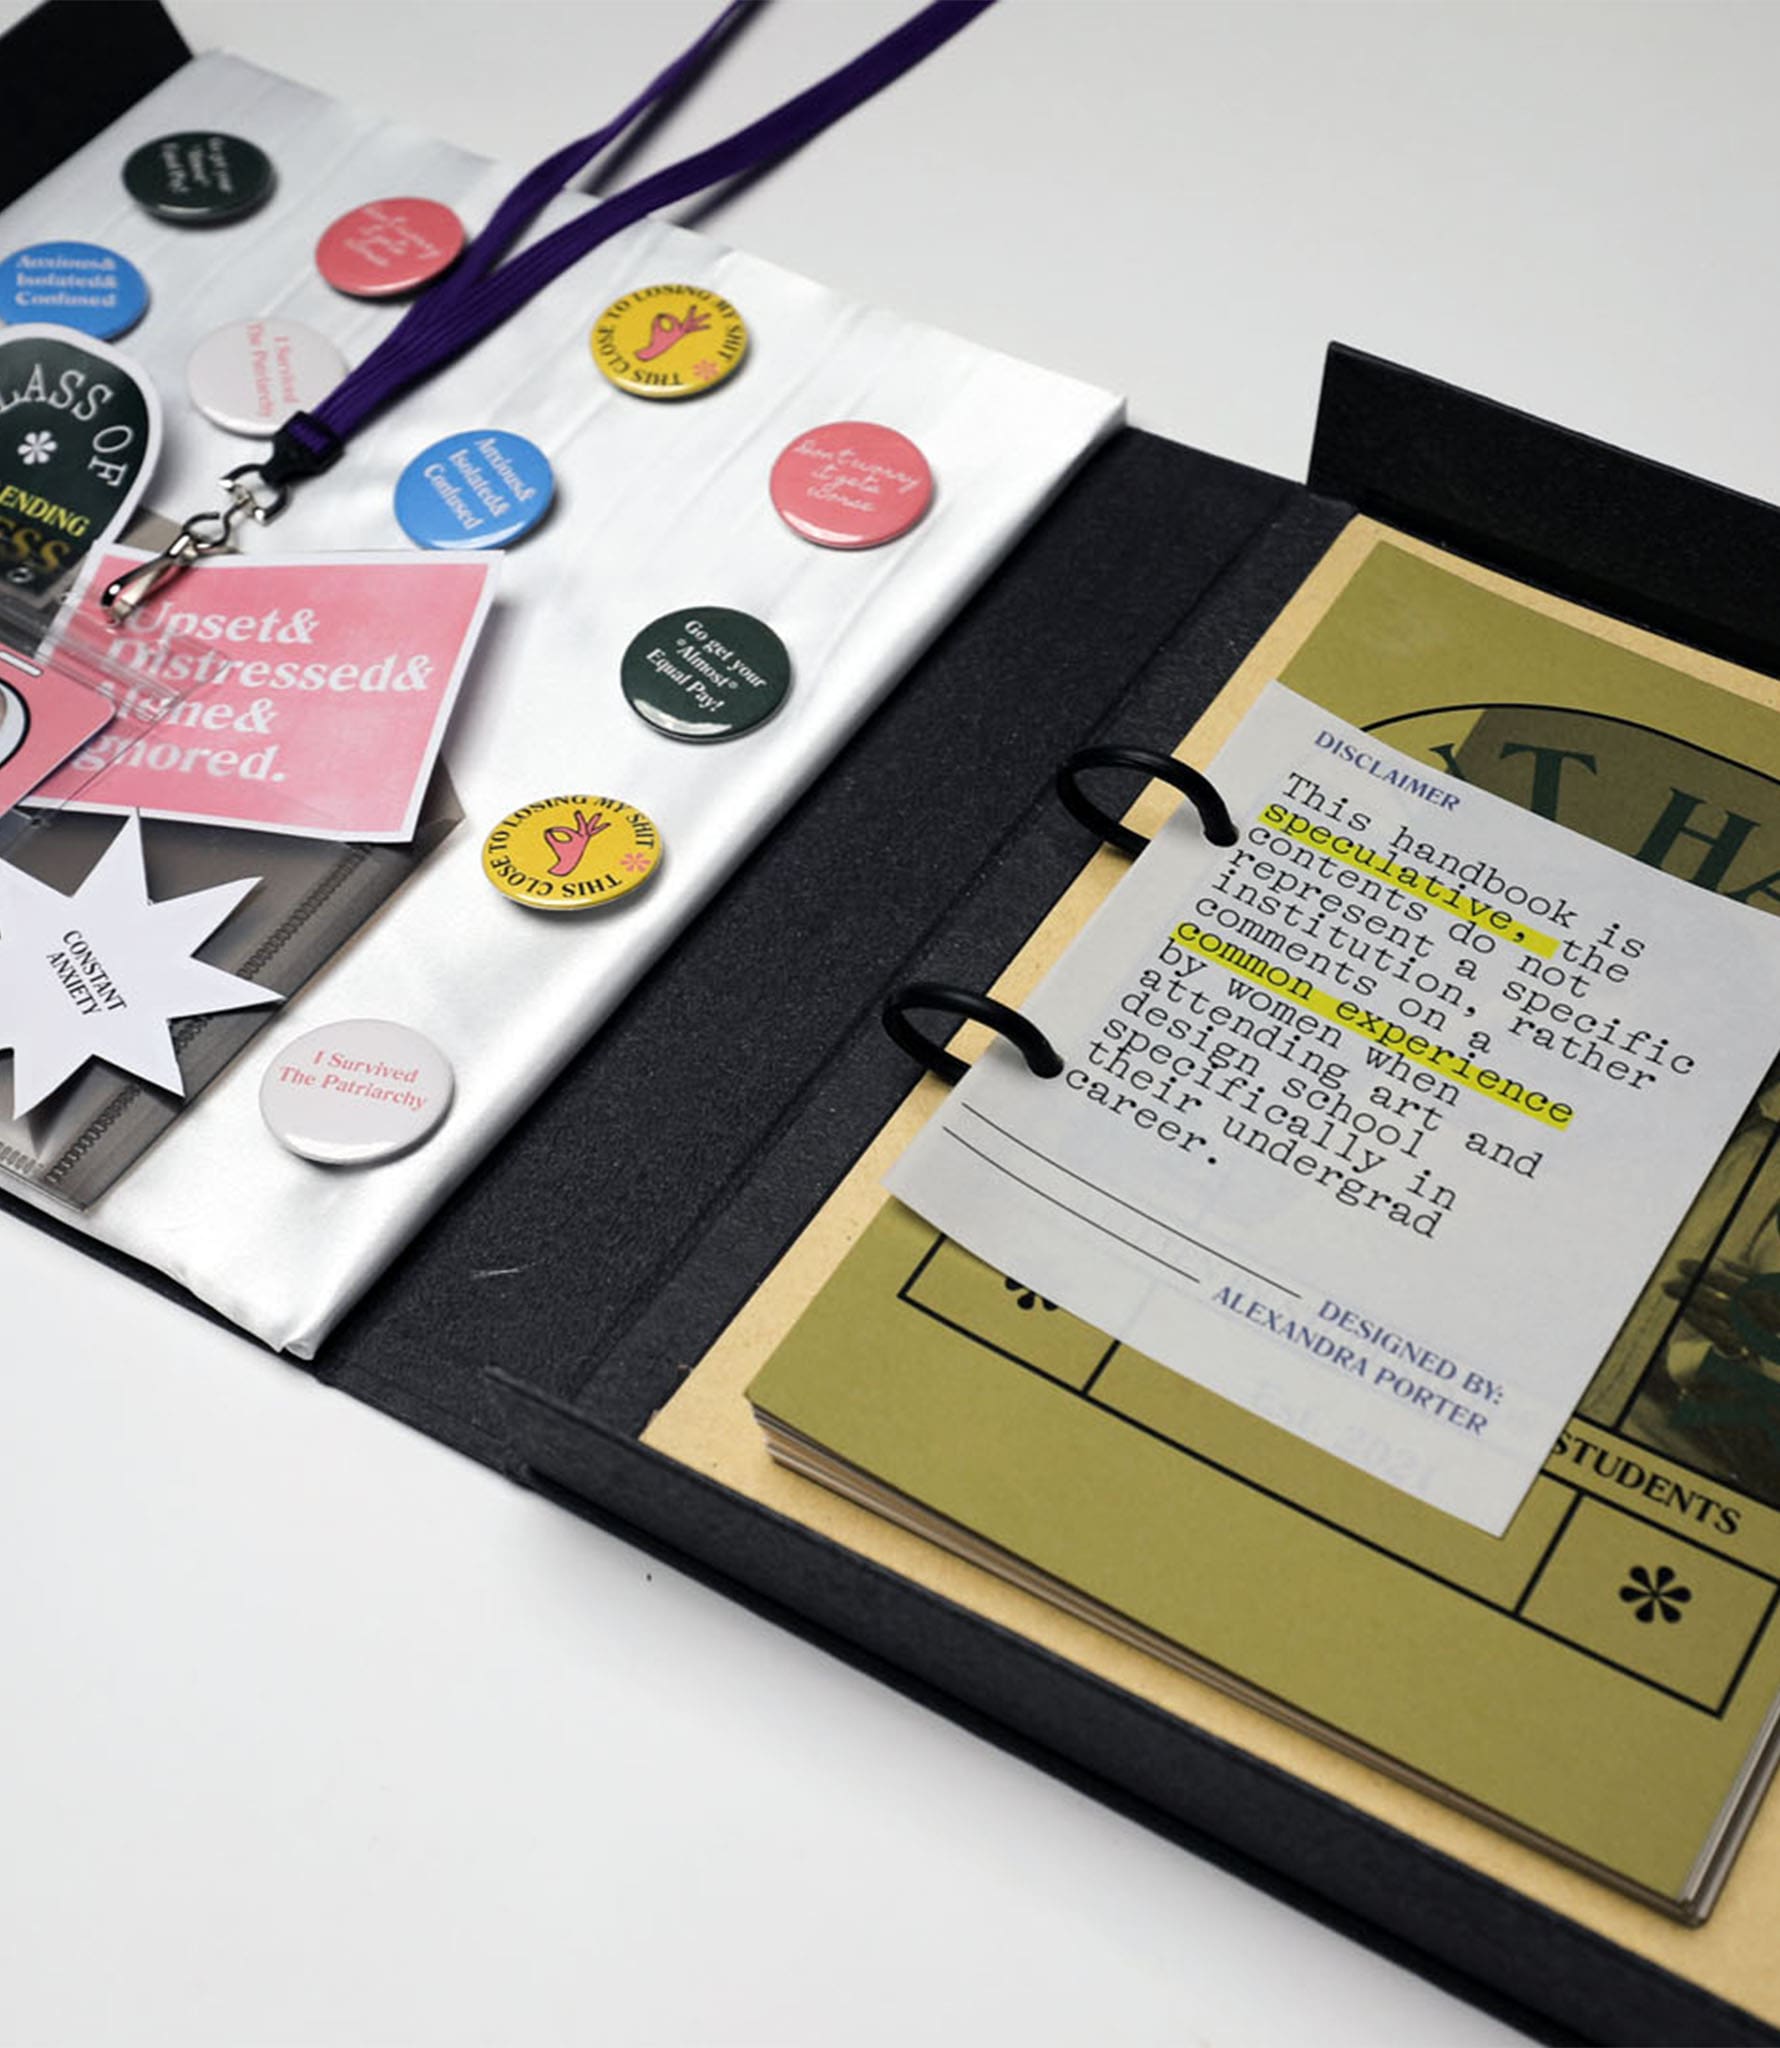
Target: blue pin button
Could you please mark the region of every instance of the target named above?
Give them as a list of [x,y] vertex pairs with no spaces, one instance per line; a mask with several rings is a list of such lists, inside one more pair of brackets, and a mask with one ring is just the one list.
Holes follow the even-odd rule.
[[453,435],[434,443],[411,461],[397,482],[394,497],[395,516],[410,539],[425,548],[455,550],[501,548],[523,537],[543,519],[554,495],[554,475],[548,459],[532,441],[510,432],[480,429]]
[[0,260],[0,319],[9,324],[46,323],[71,328],[106,341],[125,333],[140,320],[148,304],[148,286],[141,272],[123,255],[99,245],[73,241],[32,244]]

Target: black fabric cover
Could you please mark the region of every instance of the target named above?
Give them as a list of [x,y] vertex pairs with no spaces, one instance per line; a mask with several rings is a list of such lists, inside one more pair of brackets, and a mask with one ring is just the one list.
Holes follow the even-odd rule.
[[0,81],[4,86],[4,116],[0,123],[0,207],[10,203],[187,61],[191,52],[162,7],[147,0],[49,0],[0,37]]
[[1780,579],[1775,576],[1780,510],[1358,351],[1331,348],[1310,466],[1309,486],[1393,525],[1577,602],[1770,674],[1780,674]]
[[[872,1015],[865,1015],[812,1082],[770,1147],[714,1199],[698,1227],[643,1291],[635,1325],[586,1355],[580,1387],[541,1387],[512,1372],[495,1375],[536,1478],[617,1526],[638,1530],[668,1553],[797,1616],[868,1661],[908,1674],[1021,1751],[1034,1744],[1053,1765],[1170,1831],[1202,1830],[1342,1916],[1359,1916],[1376,1945],[1428,1959],[1524,2004],[1565,2037],[1630,2043],[1743,2042],[1776,2038],[1764,2024],[1458,1863],[1123,1693],[1076,1667],[642,1447],[636,1438],[905,1094],[915,1074]],[[1349,509],[1294,491],[1264,521],[1098,725],[1082,737],[1170,746],[1204,707],[1345,523]],[[930,977],[986,984],[1042,917],[1093,847],[1041,780],[1028,807],[952,909],[886,979]],[[1071,523],[1083,510],[1073,497],[1057,517]]]

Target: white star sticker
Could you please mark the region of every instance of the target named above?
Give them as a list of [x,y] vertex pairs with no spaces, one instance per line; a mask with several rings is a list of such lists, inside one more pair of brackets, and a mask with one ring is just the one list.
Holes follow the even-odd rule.
[[73,895],[66,895],[0,861],[0,1047],[13,1050],[13,1115],[25,1115],[91,1059],[99,1059],[180,1095],[184,1090],[168,1025],[172,1019],[281,1002],[282,996],[191,957],[259,880],[244,879],[157,903],[148,900],[139,816],[132,814]]

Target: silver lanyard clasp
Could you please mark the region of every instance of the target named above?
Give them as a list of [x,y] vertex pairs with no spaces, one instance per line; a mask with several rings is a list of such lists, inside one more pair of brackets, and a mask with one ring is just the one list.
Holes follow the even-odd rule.
[[244,518],[265,525],[285,507],[289,493],[282,484],[267,484],[258,464],[246,464],[227,473],[222,480],[229,493],[229,503],[223,510],[198,513],[187,519],[162,553],[115,578],[103,592],[99,603],[111,626],[120,628],[163,587],[205,557],[228,549],[236,528]]

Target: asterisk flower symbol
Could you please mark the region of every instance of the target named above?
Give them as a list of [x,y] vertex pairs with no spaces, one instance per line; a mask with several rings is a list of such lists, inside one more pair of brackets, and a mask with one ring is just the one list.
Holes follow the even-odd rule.
[[706,384],[715,379],[720,373],[720,365],[710,357],[705,357],[690,366],[690,374]]
[[53,434],[40,430],[26,434],[18,447],[17,453],[22,462],[28,466],[47,464],[56,451],[58,445]]
[[1691,1589],[1677,1582],[1677,1574],[1667,1565],[1656,1568],[1654,1574],[1642,1566],[1633,1566],[1628,1573],[1629,1583],[1621,1587],[1619,1596],[1622,1601],[1635,1606],[1637,1621],[1648,1624],[1659,1614],[1666,1623],[1677,1623],[1682,1619],[1681,1608],[1692,1599]]
[[1015,1306],[1022,1311],[1030,1311],[1039,1307],[1048,1312],[1054,1312],[1057,1306],[1055,1302],[1041,1295],[1035,1290],[1012,1278],[1004,1278],[1004,1289],[1017,1296]]
[[630,872],[639,873],[647,871],[652,864],[651,856],[639,851],[633,851],[622,856],[619,865]]

